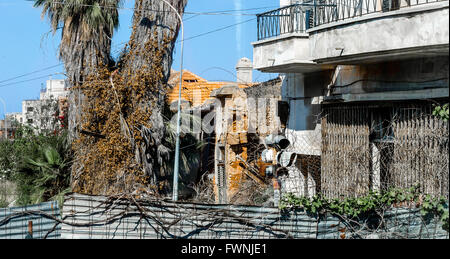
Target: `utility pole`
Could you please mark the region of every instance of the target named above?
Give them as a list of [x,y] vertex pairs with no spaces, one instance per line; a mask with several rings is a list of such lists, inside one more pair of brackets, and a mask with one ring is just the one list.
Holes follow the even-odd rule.
[[173,189],[173,193],[172,200],[177,202],[178,198],[178,187],[179,171],[180,149],[180,144],[181,110],[181,92],[182,86],[183,64],[183,58],[184,36],[184,25],[182,19],[182,17],[175,7],[174,7],[169,3],[165,0],[160,0],[170,6],[170,8],[174,10],[178,17],[180,21],[182,35],[181,48],[180,74],[179,90],[177,116],[177,121],[176,142],[174,168]]

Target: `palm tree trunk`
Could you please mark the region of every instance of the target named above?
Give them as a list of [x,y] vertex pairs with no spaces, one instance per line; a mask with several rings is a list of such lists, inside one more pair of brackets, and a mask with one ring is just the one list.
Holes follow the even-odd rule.
[[93,32],[93,37],[83,37],[83,29],[81,26],[75,27],[75,31],[71,31],[71,19],[67,19],[64,25],[62,36],[62,43],[60,46],[60,56],[63,60],[65,66],[70,92],[69,91],[68,132],[69,140],[72,141],[78,137],[78,132],[80,129],[80,123],[82,115],[82,109],[84,97],[80,88],[87,76],[96,72],[97,68],[101,65],[109,66],[112,62],[110,54],[111,46],[111,35],[103,33]]
[[[180,22],[176,13],[164,2],[160,0],[137,0],[135,4],[135,10],[133,24],[133,30],[130,41],[129,46],[131,56],[124,66],[124,77],[132,81],[134,71],[146,71],[152,73],[160,73],[160,80],[147,92],[146,97],[140,101],[140,106],[145,106],[147,110],[151,110],[151,115],[150,120],[151,128],[142,127],[141,132],[145,144],[140,147],[136,147],[136,152],[140,158],[142,164],[151,184],[157,184],[163,174],[161,166],[165,157],[167,159],[170,150],[164,146],[165,126],[163,117],[165,102],[165,95],[169,89],[167,84],[170,74],[170,70],[173,60],[172,56],[180,27]],[[176,8],[178,12],[182,15],[188,0],[168,0],[169,3]]]
[[[101,137],[80,136],[77,146],[77,162],[72,168],[72,186],[74,190],[86,193],[104,195],[122,193],[132,193],[143,188],[156,194],[163,190],[168,190],[167,181],[161,186],[163,176],[170,170],[164,166],[164,161],[169,160],[170,149],[165,141],[165,123],[163,118],[165,109],[165,95],[169,89],[167,82],[170,75],[170,70],[173,60],[172,55],[180,26],[177,14],[164,2],[160,0],[136,0],[132,34],[123,55],[114,71],[104,72],[100,69],[97,78],[87,80],[83,85],[83,92],[86,96],[83,102],[83,125],[92,128],[94,135],[101,135]],[[166,0],[182,14],[188,0]]]

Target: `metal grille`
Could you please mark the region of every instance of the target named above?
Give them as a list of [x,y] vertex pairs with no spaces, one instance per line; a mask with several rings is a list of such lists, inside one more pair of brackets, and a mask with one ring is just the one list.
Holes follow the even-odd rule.
[[368,108],[361,106],[337,106],[326,108],[325,115],[322,121],[322,162],[321,179],[322,193],[329,197],[337,198],[340,197],[358,197],[366,195],[369,190],[370,184],[369,180],[370,176],[369,141],[369,131]]
[[220,205],[221,204],[226,204],[227,202],[226,193],[227,187],[226,182],[226,178],[225,165],[222,163],[218,165],[218,187],[219,197],[218,197]]

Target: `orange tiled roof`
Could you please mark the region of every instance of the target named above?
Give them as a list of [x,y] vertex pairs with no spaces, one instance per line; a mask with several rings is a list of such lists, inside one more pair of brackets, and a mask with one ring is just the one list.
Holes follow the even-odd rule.
[[[239,88],[246,88],[255,85],[255,83],[244,84],[240,83],[232,82],[210,82],[203,78],[187,70],[183,70],[182,95],[182,99],[190,102],[193,107],[199,106],[203,104],[206,100],[211,99],[210,95],[213,90],[220,88],[226,85],[237,84]],[[180,72],[172,70],[168,83],[172,88],[167,95],[167,103],[170,104],[178,100],[179,88],[179,78]]]

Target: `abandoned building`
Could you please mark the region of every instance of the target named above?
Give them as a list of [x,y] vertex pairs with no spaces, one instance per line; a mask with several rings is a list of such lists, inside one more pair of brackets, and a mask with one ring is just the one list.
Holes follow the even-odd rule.
[[291,144],[287,150],[297,153],[297,158],[282,182],[282,189],[301,195],[311,195],[320,192],[331,198],[358,197],[373,191],[394,187],[403,188],[419,185],[422,191],[437,196],[448,196],[448,122],[432,114],[434,107],[448,102],[449,92],[448,74],[449,64],[449,2],[445,0],[387,0],[365,1],[306,0],[300,1],[280,0],[281,8],[258,15],[257,31],[258,39],[254,44],[253,67],[261,72],[280,73],[282,80],[281,99],[289,104],[289,116],[284,134]]
[[216,118],[215,127],[215,154],[214,158],[215,164],[215,184],[216,202],[224,204],[229,203],[236,203],[237,195],[241,195],[246,192],[241,187],[245,180],[253,181],[262,187],[267,187],[267,173],[270,169],[271,162],[261,160],[261,155],[265,148],[265,138],[282,133],[283,123],[278,112],[278,106],[281,99],[281,79],[275,79],[263,83],[242,89],[235,85],[227,85],[212,92],[211,96],[218,100],[215,109]]
[[[201,129],[196,130],[191,128],[198,140],[205,142],[206,146],[202,149],[198,172],[189,172],[191,176],[197,175],[197,179],[205,174],[209,174],[214,186],[214,200],[218,203],[239,203],[242,196],[243,183],[250,181],[264,189],[272,184],[268,181],[266,171],[275,170],[270,167],[272,163],[262,161],[261,154],[265,149],[265,137],[281,134],[286,125],[287,113],[280,115],[279,109],[281,98],[281,79],[278,78],[261,83],[252,82],[252,62],[246,58],[242,58],[236,65],[237,82],[210,82],[189,71],[183,71],[182,94],[181,104],[183,113],[190,113],[202,119]],[[179,72],[173,70],[169,84],[173,85],[172,90],[168,94],[167,101],[172,112],[176,112],[178,100]]]
[[[448,0],[424,0],[406,1],[398,0],[356,1],[312,0],[296,1],[280,0],[281,8],[258,15],[258,41],[254,42],[254,62],[243,57],[236,66],[237,82],[210,82],[188,71],[183,72],[182,108],[203,119],[196,138],[209,144],[202,150],[198,175],[208,174],[214,186],[215,203],[240,203],[248,188],[242,184],[248,180],[257,186],[269,187],[272,197],[276,191],[310,197],[319,193],[331,198],[358,197],[373,191],[420,186],[421,191],[437,196],[448,196],[448,122],[434,115],[433,108],[448,102],[448,42]],[[174,71],[169,82],[174,86],[167,99],[172,111],[176,112],[178,97],[179,72]],[[262,83],[252,83],[252,69],[279,74],[278,78]]]
[[[220,88],[231,83],[237,83],[238,87],[245,88],[256,84],[252,80],[252,69],[253,71],[252,62],[247,58],[241,58],[236,65],[236,82],[225,82],[209,81],[187,70],[183,70],[182,81],[182,105],[190,107],[198,107],[205,104],[205,101],[213,99],[210,95],[213,90]],[[180,71],[171,70],[171,75],[169,79],[168,84],[172,86],[171,91],[167,95],[167,102],[171,107],[172,111],[176,112],[179,90]]]

